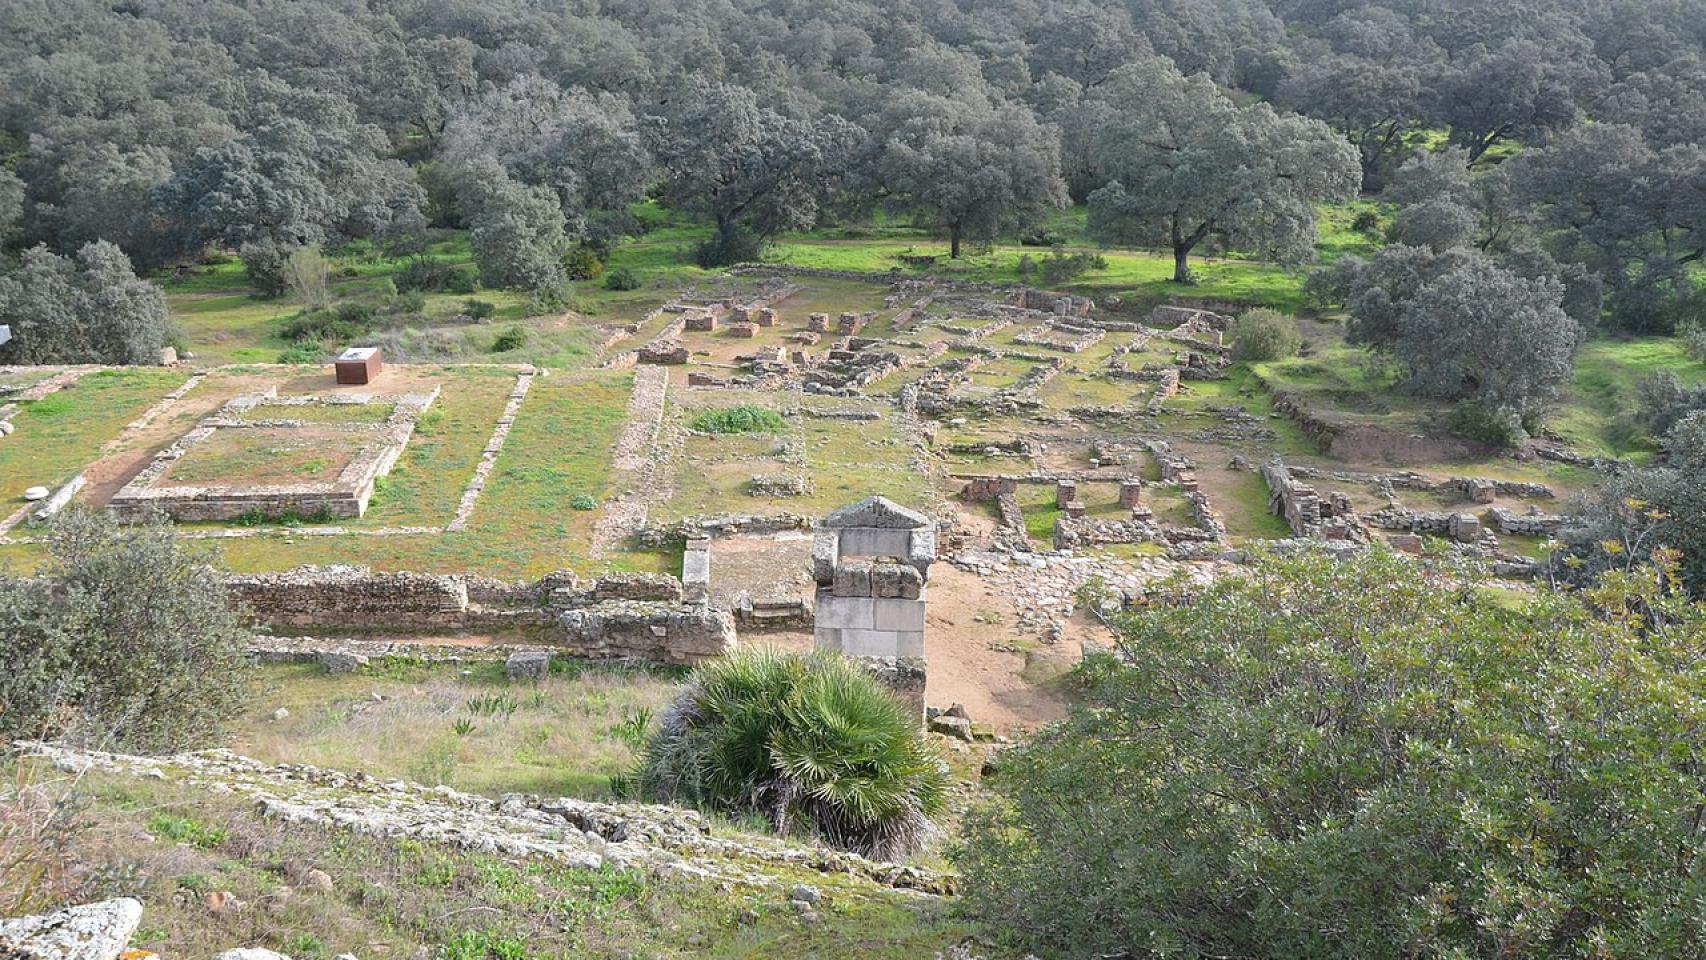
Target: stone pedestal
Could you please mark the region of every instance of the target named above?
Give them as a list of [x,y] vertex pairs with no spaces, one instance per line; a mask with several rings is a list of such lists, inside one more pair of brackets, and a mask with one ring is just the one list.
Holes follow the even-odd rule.
[[1120,481],[1119,492],[1119,502],[1120,506],[1129,508],[1139,506],[1142,501],[1142,481],[1135,479],[1129,479]]
[[917,706],[922,719],[924,661],[925,610],[928,570],[935,557],[935,527],[927,517],[878,496],[832,512],[817,529],[813,547],[813,576],[818,586],[815,595],[815,641],[818,648],[835,650],[847,656],[875,661],[906,661],[909,665],[904,673],[909,677],[916,674]]
[[1067,505],[1077,499],[1078,488],[1076,481],[1066,480],[1059,480],[1056,487],[1056,508],[1065,509]]

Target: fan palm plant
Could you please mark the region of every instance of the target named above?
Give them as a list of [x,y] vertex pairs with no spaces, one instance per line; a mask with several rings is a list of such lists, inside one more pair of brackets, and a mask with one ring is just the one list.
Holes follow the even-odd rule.
[[877,857],[894,858],[916,851],[933,830],[931,818],[944,804],[946,768],[925,743],[916,720],[863,669],[838,655],[786,653],[757,647],[699,667],[682,693],[665,712],[630,783],[649,798],[688,803],[736,815],[760,813],[781,833],[816,836],[837,847]]

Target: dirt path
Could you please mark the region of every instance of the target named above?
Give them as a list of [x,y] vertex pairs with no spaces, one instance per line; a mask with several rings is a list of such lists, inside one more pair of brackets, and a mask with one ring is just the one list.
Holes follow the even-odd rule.
[[944,707],[959,701],[975,722],[991,724],[1001,734],[1034,728],[1065,716],[1066,702],[1052,683],[1079,657],[1079,648],[1070,635],[1051,646],[1019,644],[1011,626],[1016,616],[1011,600],[978,577],[941,561],[931,567],[927,607],[926,654],[929,666],[927,697],[930,704]]

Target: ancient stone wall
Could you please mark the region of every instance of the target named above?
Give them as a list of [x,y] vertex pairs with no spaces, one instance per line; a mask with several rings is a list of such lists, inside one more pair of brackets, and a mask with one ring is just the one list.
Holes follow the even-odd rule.
[[530,641],[562,648],[570,655],[597,658],[636,658],[668,663],[690,663],[731,650],[736,642],[733,618],[684,596],[682,581],[662,574],[612,574],[585,582],[565,570],[531,582],[510,583],[463,575],[372,572],[365,567],[302,567],[282,573],[241,576],[228,579],[231,597],[267,628],[334,632],[340,634],[524,630]]

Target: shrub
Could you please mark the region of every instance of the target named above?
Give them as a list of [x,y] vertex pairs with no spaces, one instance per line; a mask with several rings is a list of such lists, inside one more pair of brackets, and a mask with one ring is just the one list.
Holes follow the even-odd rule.
[[283,364],[311,365],[320,363],[324,360],[326,352],[321,344],[315,341],[299,341],[280,353],[277,362]]
[[1067,282],[1093,270],[1107,269],[1107,261],[1102,255],[1091,253],[1076,253],[1068,255],[1056,252],[1042,259],[1040,270],[1041,280],[1046,284],[1058,284]]
[[496,308],[494,304],[488,301],[471,298],[463,302],[463,310],[466,315],[477,321],[489,319],[495,314]]
[[1292,319],[1272,309],[1260,308],[1244,312],[1235,320],[1230,329],[1233,360],[1248,362],[1267,362],[1289,358],[1296,355],[1302,347],[1302,339]]
[[277,299],[290,290],[289,268],[290,252],[277,244],[267,241],[243,244],[239,251],[250,285],[255,289],[257,296],[266,299]]
[[1706,324],[1698,321],[1693,321],[1678,327],[1678,335],[1682,338],[1685,350],[1692,359],[1702,363],[1706,363]]
[[104,514],[73,510],[59,516],[49,537],[50,562],[41,577],[0,583],[0,703],[0,729],[8,736],[60,735],[137,750],[173,750],[206,743],[247,700],[246,653],[251,634],[227,602],[221,572],[203,554],[186,551],[163,520],[124,527]]
[[1000,923],[1037,954],[1391,960],[1419,957],[1658,957],[1690,954],[1702,936],[1695,871],[1676,868],[1699,854],[1695,812],[1706,798],[1706,731],[1695,705],[1706,678],[1706,611],[1661,594],[1660,576],[1620,576],[1584,593],[1543,592],[1512,602],[1380,550],[1345,564],[1318,553],[1261,561],[1246,575],[1222,578],[1200,592],[1116,619],[1122,655],[1093,657],[1074,673],[1081,692],[1069,719],[1002,755],[993,802],[972,813],[958,860],[971,913]]
[[491,352],[496,353],[506,352],[518,349],[526,345],[528,338],[528,333],[525,328],[518,326],[511,326],[494,338],[491,348]]
[[1453,433],[1475,442],[1504,447],[1515,447],[1526,441],[1530,435],[1528,425],[1519,411],[1503,407],[1491,407],[1472,401],[1466,401],[1456,404],[1447,419],[1447,426]]
[[596,509],[598,505],[597,500],[589,494],[581,493],[573,495],[569,502],[570,507],[578,511],[588,511]]
[[606,275],[604,283],[605,289],[615,291],[629,291],[639,289],[641,285],[638,275],[629,267],[619,267]]
[[426,308],[426,293],[417,290],[399,292],[389,299],[389,311],[395,314],[421,314]]
[[1381,221],[1377,212],[1370,209],[1363,209],[1356,214],[1350,227],[1354,231],[1369,236],[1378,236],[1381,232]]
[[689,428],[703,433],[730,434],[779,430],[785,426],[783,418],[773,410],[755,405],[739,405],[732,407],[702,412],[689,421]]
[[478,288],[478,278],[477,273],[473,268],[465,267],[456,267],[449,272],[444,283],[444,292],[465,295],[474,293]]
[[466,294],[473,293],[476,288],[476,275],[473,269],[466,267],[459,267],[439,261],[427,259],[414,259],[394,276],[394,282],[399,290]]
[[707,269],[759,261],[763,250],[764,240],[752,233],[736,227],[719,231],[695,248],[694,257],[697,265]]
[[760,815],[781,833],[813,835],[837,847],[887,859],[914,853],[933,830],[930,818],[942,809],[947,779],[940,760],[926,746],[917,721],[862,668],[838,655],[787,653],[757,647],[703,665],[690,676],[685,691],[662,713],[659,731],[650,739],[638,769],[626,785],[656,800],[691,803],[730,815]]
[[583,244],[573,248],[564,256],[563,267],[566,276],[570,281],[595,279],[603,274],[605,266],[596,251]]
[[363,303],[345,302],[324,310],[302,311],[288,321],[281,332],[284,337],[291,340],[346,341],[361,337],[372,329],[375,313],[374,307]]

